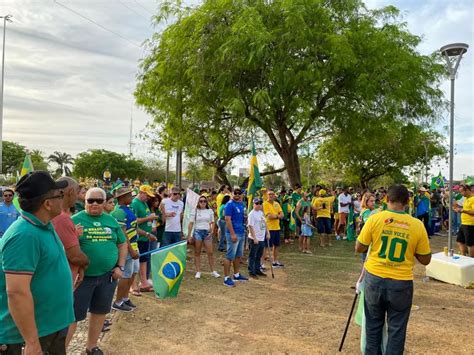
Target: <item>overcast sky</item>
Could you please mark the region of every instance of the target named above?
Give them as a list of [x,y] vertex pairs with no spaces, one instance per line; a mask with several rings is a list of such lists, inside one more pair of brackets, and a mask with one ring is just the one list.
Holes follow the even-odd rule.
[[[56,150],[76,154],[87,149],[100,148],[127,153],[128,148],[131,114],[133,118],[134,154],[143,157],[147,154],[148,145],[136,137],[151,118],[133,106],[133,92],[138,63],[145,54],[140,44],[158,29],[152,27],[150,19],[157,6],[157,2],[153,0],[58,0],[69,10],[52,0],[0,0],[0,15],[13,14],[13,22],[7,25],[3,138],[7,140],[15,141],[31,149],[39,149],[48,155]],[[467,42],[471,47],[461,64],[456,84],[455,139],[456,143],[455,178],[474,173],[474,125],[473,112],[474,48],[473,44],[474,0],[416,0],[370,0],[365,3],[372,8],[393,4],[401,10],[411,32],[424,37],[419,49],[421,53],[427,54],[450,42]],[[449,115],[446,111],[438,128],[444,134],[448,134],[442,127],[449,124]],[[260,158],[261,163],[270,162],[279,165],[278,160],[270,155]],[[447,176],[447,166],[434,166],[432,172],[440,169]],[[248,159],[237,161],[234,165],[248,166]],[[449,96],[449,82],[442,87]]]

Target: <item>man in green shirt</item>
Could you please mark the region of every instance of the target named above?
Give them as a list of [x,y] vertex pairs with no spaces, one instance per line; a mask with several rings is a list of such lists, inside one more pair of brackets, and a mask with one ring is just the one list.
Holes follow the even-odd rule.
[[25,346],[24,354],[65,354],[65,328],[74,321],[71,273],[63,246],[50,221],[61,213],[63,190],[67,185],[66,181],[55,182],[46,171],[36,171],[24,175],[16,185],[20,206],[23,211],[21,217],[13,223],[0,240],[0,352],[10,354],[22,354],[23,342]]
[[[137,218],[137,227],[146,233],[138,237],[138,245],[139,253],[142,254],[148,252],[150,247],[150,241],[155,241],[158,239],[152,234],[153,222],[157,217],[155,213],[151,213],[150,209],[147,203],[148,199],[155,197],[153,189],[150,185],[141,185],[138,193],[129,206]],[[150,259],[150,254],[139,257],[140,266],[139,270],[140,282],[140,292],[150,292],[154,290],[149,283],[147,277],[147,264]]]
[[[74,224],[80,224],[83,228],[83,233],[79,238],[80,247],[89,259],[89,265],[85,271],[84,279],[74,292],[74,309],[76,322],[84,320],[90,311],[88,337],[86,347],[86,354],[101,355],[102,351],[98,348],[97,343],[106,315],[110,311],[117,282],[122,276],[128,249],[125,236],[122,229],[114,217],[104,213],[106,194],[101,188],[90,188],[86,194],[85,210],[72,216]],[[78,323],[74,323],[70,328],[68,334],[68,342],[72,338]]]

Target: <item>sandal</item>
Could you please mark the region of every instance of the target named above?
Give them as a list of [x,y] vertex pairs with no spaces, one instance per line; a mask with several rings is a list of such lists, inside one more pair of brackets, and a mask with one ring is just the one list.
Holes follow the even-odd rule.
[[154,290],[152,286],[147,286],[149,287],[140,288],[140,292],[154,292]]

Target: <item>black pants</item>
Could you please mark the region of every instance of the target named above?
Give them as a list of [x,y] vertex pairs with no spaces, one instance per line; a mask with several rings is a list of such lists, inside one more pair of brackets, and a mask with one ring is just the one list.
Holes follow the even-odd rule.
[[[43,353],[43,354],[56,355],[66,355],[65,342],[66,337],[67,333],[67,328],[65,329],[46,336],[40,337],[39,339]],[[0,355],[22,355],[23,342],[18,344],[12,344],[4,345],[0,344]]]
[[281,222],[281,226],[283,230],[284,235],[284,239],[287,240],[290,238],[289,221],[288,219],[283,219]]
[[427,234],[430,235],[429,217],[429,213],[428,212],[426,213],[421,215],[417,217],[418,219],[422,221],[425,227]]

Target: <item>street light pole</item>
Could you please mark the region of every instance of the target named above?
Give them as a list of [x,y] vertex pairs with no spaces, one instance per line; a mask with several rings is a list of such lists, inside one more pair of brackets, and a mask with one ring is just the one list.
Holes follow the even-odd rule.
[[0,175],[2,174],[3,168],[3,113],[3,109],[4,87],[4,80],[5,52],[6,30],[6,23],[11,21],[12,15],[7,15],[5,16],[0,16],[0,18],[3,18],[4,25],[3,28],[3,39],[2,62],[2,66],[1,83],[0,106]]
[[452,242],[453,198],[452,190],[453,184],[453,168],[454,146],[454,98],[455,78],[457,70],[463,55],[467,50],[469,46],[464,43],[455,43],[453,44],[449,44],[441,47],[440,52],[445,59],[447,68],[450,76],[451,84],[450,116],[450,137],[449,170],[449,194],[448,239],[448,249],[451,250],[452,246]]

